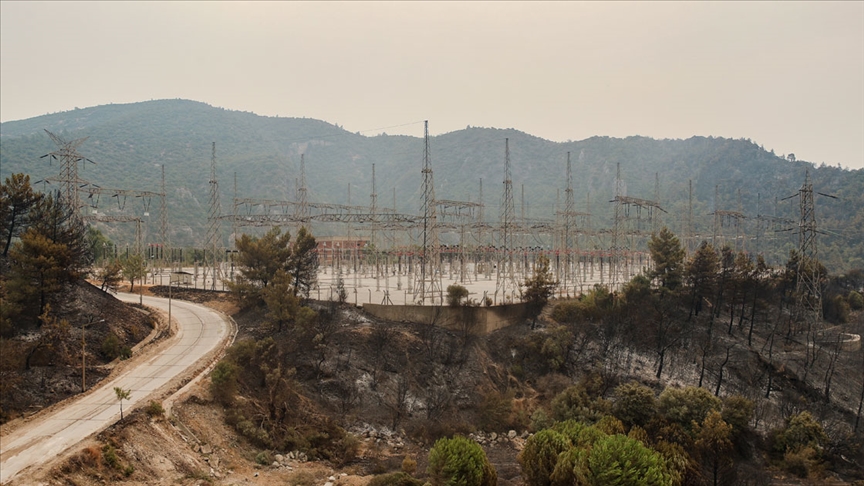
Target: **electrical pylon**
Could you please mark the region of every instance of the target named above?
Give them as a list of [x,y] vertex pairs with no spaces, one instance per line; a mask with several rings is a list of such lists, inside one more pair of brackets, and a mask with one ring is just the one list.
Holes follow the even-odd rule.
[[308,191],[305,176],[305,154],[301,154],[300,171],[300,179],[299,186],[297,190],[298,202],[296,215],[298,220],[302,221],[301,225],[309,222]]
[[798,277],[796,291],[798,297],[796,309],[799,319],[808,324],[814,324],[820,322],[822,317],[822,297],[819,283],[817,233],[818,233],[815,212],[813,187],[808,170],[805,175],[805,181],[798,192],[800,212],[799,229],[799,262],[797,272]]
[[501,295],[502,302],[506,302],[506,296],[509,291],[511,295],[518,293],[521,300],[521,286],[516,282],[513,258],[513,239],[516,228],[515,215],[515,208],[513,199],[509,145],[509,138],[505,138],[505,167],[504,190],[501,214],[501,248],[498,253],[498,266],[495,296]]
[[565,264],[564,278],[563,281],[565,287],[571,280],[571,254],[574,246],[572,241],[573,233],[575,230],[573,218],[575,207],[572,179],[570,152],[567,152],[567,163],[566,170],[567,186],[565,192],[564,238]]
[[441,282],[440,259],[440,243],[438,238],[436,205],[434,189],[433,172],[431,166],[431,158],[428,125],[428,121],[424,121],[424,159],[422,172],[423,176],[423,198],[421,211],[423,215],[423,244],[420,257],[420,277],[415,283],[415,299],[419,304],[423,305],[428,297],[434,305],[436,292],[443,302],[443,295]]
[[615,200],[611,255],[610,268],[610,280],[612,289],[617,289],[619,282],[619,277],[623,271],[621,263],[620,234],[622,230],[622,212],[623,182],[620,175],[620,162],[616,166],[615,192],[616,194]]
[[220,278],[219,263],[218,255],[221,250],[221,210],[216,172],[216,143],[212,141],[212,148],[210,178],[209,182],[210,188],[210,192],[207,240],[206,248],[211,251],[212,264],[212,283],[211,290],[216,290],[216,281]]
[[165,166],[163,162],[161,169],[161,183],[160,206],[160,224],[161,254],[161,260],[164,266],[166,254],[168,255],[170,260],[170,253],[168,247],[168,226],[167,207],[165,181]]
[[50,157],[51,160],[58,160],[61,165],[61,171],[58,179],[61,185],[61,196],[65,204],[72,210],[73,218],[80,222],[82,218],[80,210],[81,206],[78,188],[88,183],[78,178],[78,162],[86,162],[95,163],[91,160],[80,155],[77,150],[89,137],[81,138],[67,141],[47,130],[44,130],[58,147],[58,149],[39,158]]

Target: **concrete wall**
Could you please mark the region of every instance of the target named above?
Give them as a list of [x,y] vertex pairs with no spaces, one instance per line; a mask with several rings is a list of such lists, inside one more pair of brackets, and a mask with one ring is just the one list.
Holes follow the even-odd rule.
[[524,322],[527,305],[523,303],[488,307],[454,307],[444,306],[390,305],[370,304],[363,304],[363,309],[370,314],[379,318],[396,321],[405,321],[426,324],[435,324],[457,332],[465,330],[477,335],[484,335],[505,327]]

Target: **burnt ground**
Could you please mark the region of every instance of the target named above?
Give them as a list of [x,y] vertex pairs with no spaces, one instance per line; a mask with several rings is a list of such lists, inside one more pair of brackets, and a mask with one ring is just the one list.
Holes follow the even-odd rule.
[[[536,332],[517,325],[484,338],[471,338],[448,332],[430,337],[420,325],[378,321],[349,306],[315,305],[318,313],[331,313],[332,325],[327,327],[326,343],[293,364],[296,371],[291,386],[303,398],[304,418],[313,421],[327,416],[358,438],[356,457],[347,461],[320,460],[305,461],[290,457],[299,451],[283,447],[261,447],[226,423],[232,411],[213,399],[206,379],[194,389],[188,399],[173,406],[175,417],[169,421],[140,409],[73,453],[64,466],[48,474],[49,484],[102,484],[115,481],[130,484],[268,484],[362,486],[375,474],[399,470],[406,455],[417,461],[416,477],[424,478],[428,451],[436,437],[460,432],[480,442],[499,475],[499,485],[524,485],[517,457],[530,428],[530,412],[566,386],[579,380],[600,356],[597,346],[590,338],[584,347],[576,346],[571,372],[541,379],[523,379],[525,371],[514,368],[508,358],[521,337]],[[608,356],[605,368],[611,383],[635,379],[659,389],[665,384],[691,384],[696,367],[685,346],[669,358],[669,371],[662,382],[653,379],[652,358],[634,350],[618,350]],[[820,410],[822,416],[849,423],[841,404],[816,404],[817,390],[797,383],[789,370],[778,369],[773,400],[761,402],[760,430],[768,430],[769,408],[783,408],[782,398]],[[771,465],[770,459],[759,455],[740,465],[739,478],[756,478],[758,484],[849,484],[833,474],[807,479],[790,477]],[[299,336],[265,325],[262,310],[233,313],[239,327],[238,340],[271,338],[288,346]],[[729,365],[726,389],[743,390],[758,384],[749,379],[758,360],[744,352]],[[452,398],[446,413],[429,419],[425,401],[435,397],[425,394],[440,384],[429,379],[443,373]],[[255,418],[266,422],[265,399],[253,383],[241,383],[238,407],[252,404],[263,412]],[[231,305],[220,292],[191,291],[178,295],[175,288],[174,295],[230,311]],[[847,378],[859,354],[844,359],[839,403],[857,386]],[[400,377],[409,376],[412,387],[403,411],[397,413],[395,398]],[[513,405],[503,412],[481,398],[506,388]],[[117,452],[116,466],[107,466],[103,456],[112,449]]]
[[128,305],[116,299],[112,294],[105,292],[85,281],[69,284],[62,307],[51,309],[51,315],[66,323],[49,341],[42,328],[8,339],[3,339],[0,361],[0,373],[5,382],[0,399],[0,416],[7,421],[31,414],[82,392],[82,326],[86,328],[84,332],[84,350],[86,366],[86,385],[88,389],[103,380],[125,356],[133,352],[133,348],[145,338],[158,339],[159,335],[150,335],[163,323],[158,316],[146,309]]

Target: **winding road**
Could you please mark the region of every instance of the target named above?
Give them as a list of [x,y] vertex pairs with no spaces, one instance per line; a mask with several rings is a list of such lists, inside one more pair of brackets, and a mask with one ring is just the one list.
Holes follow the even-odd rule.
[[[154,393],[176,377],[196,368],[196,364],[228,339],[233,327],[223,314],[203,306],[174,299],[171,307],[172,319],[177,323],[177,331],[166,346],[159,346],[159,351],[144,357],[137,364],[106,380],[88,393],[41,417],[37,417],[29,423],[0,438],[0,483],[5,483],[20,474],[26,474],[28,468],[48,461],[93,434],[116,422],[120,417],[120,406],[113,387],[130,390],[130,398],[124,404],[124,412],[153,398]],[[144,296],[144,305],[167,312],[169,307],[168,299]],[[118,294],[118,300],[137,303],[140,296],[132,294]]]

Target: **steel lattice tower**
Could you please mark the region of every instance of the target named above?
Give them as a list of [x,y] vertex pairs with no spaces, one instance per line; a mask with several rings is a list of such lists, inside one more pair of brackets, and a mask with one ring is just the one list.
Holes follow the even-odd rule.
[[305,176],[305,154],[301,154],[300,171],[300,182],[297,190],[298,200],[297,212],[296,216],[304,223],[307,223],[309,219],[308,194]]
[[423,216],[423,245],[420,258],[421,262],[420,277],[416,282],[414,291],[416,300],[422,305],[428,296],[434,303],[436,292],[443,298],[441,283],[440,260],[440,243],[438,238],[436,204],[434,189],[433,172],[431,166],[430,142],[428,128],[428,121],[424,121],[424,159],[422,172],[423,176],[423,196],[421,212]]
[[564,277],[564,286],[570,281],[571,273],[571,254],[573,247],[572,235],[571,231],[575,230],[574,225],[573,217],[575,206],[572,179],[570,152],[567,152],[567,163],[566,170],[567,186],[565,190],[565,208],[564,231],[565,268]]
[[620,162],[616,167],[615,191],[616,195],[615,200],[611,255],[610,266],[610,280],[612,289],[617,289],[619,282],[619,278],[623,270],[621,263],[620,234],[622,230],[622,210],[623,182],[620,175]]
[[206,248],[211,250],[213,277],[211,290],[216,290],[216,281],[220,276],[218,260],[218,255],[221,248],[221,226],[220,221],[221,209],[219,197],[218,184],[216,176],[216,145],[213,141],[212,148],[210,178],[209,182],[210,190],[207,242]]
[[808,170],[805,176],[805,181],[798,193],[800,210],[799,231],[799,249],[800,257],[797,272],[798,277],[796,289],[798,298],[797,303],[797,310],[798,318],[805,322],[812,324],[820,322],[822,317],[822,297],[819,283],[817,233],[817,225],[815,216],[814,193]]
[[509,138],[505,138],[505,168],[504,189],[501,213],[501,244],[503,252],[502,258],[500,249],[496,286],[496,296],[500,294],[504,303],[507,292],[518,292],[521,299],[521,288],[516,281],[512,254],[513,250],[513,240],[516,227],[515,220],[515,207],[513,199],[510,156],[509,147]]
[[80,212],[81,206],[78,188],[88,183],[79,179],[78,172],[78,162],[85,162],[95,163],[79,154],[77,150],[89,137],[67,141],[47,130],[44,130],[60,149],[42,156],[41,158],[49,157],[53,160],[58,160],[61,165],[61,171],[59,177],[59,181],[61,185],[61,196],[65,204],[72,209],[73,216],[78,222],[83,220]]
[[160,206],[160,236],[162,248],[161,260],[164,264],[166,254],[170,256],[168,249],[168,228],[167,207],[165,183],[165,165],[162,163],[161,170],[161,183]]

